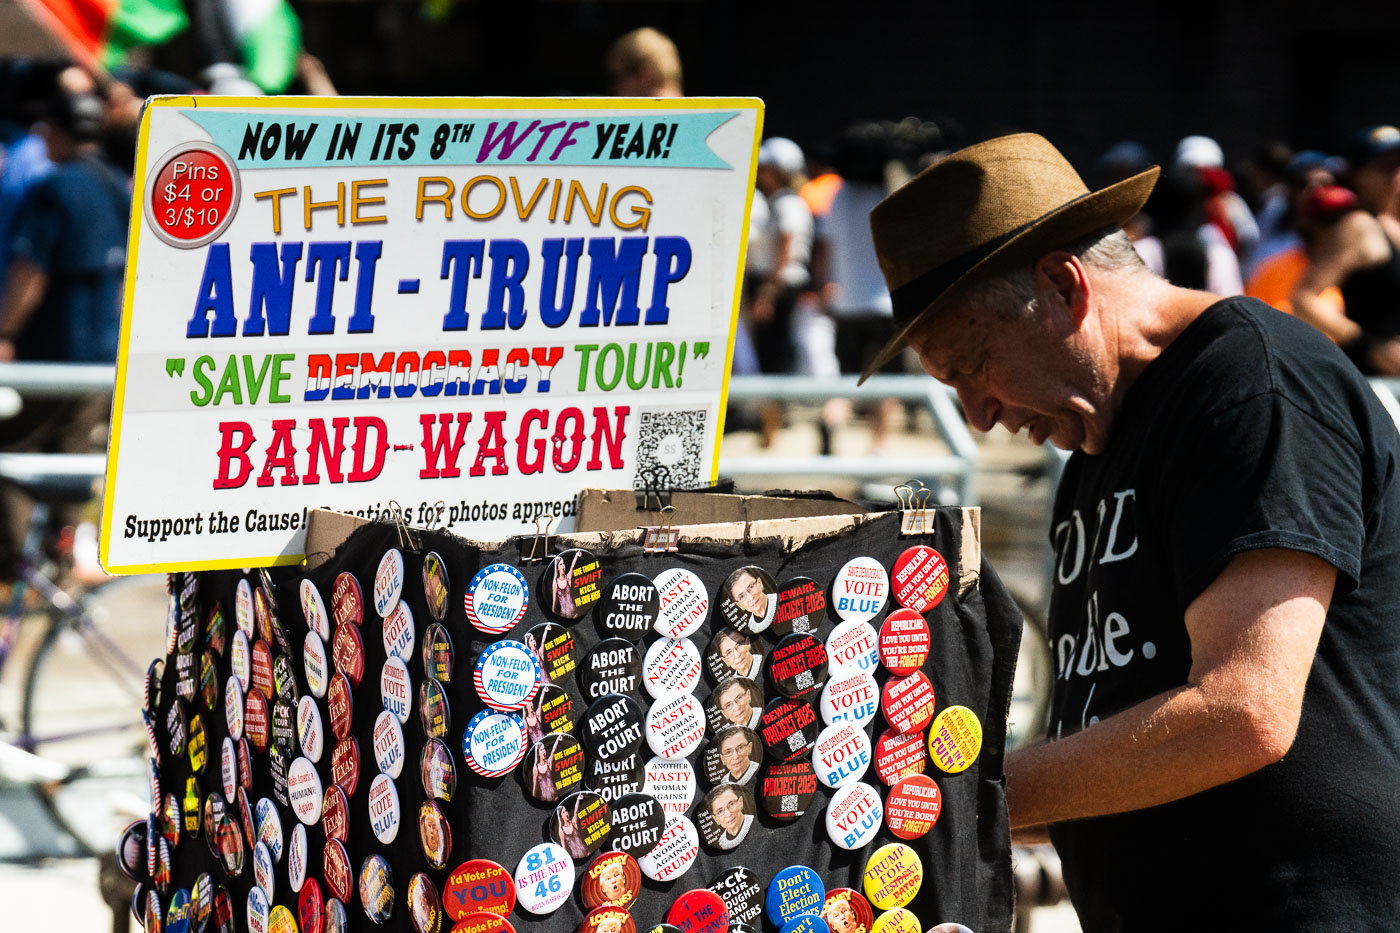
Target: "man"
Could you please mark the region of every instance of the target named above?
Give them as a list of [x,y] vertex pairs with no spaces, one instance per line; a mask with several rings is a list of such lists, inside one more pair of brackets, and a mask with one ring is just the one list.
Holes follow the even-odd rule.
[[1208,922],[1216,929],[1321,930],[1389,929],[1400,914],[1400,637],[1395,636],[1400,574],[1400,509],[1396,431],[1368,386],[1335,346],[1311,328],[1258,302],[1179,289],[1147,272],[1117,227],[1141,207],[1156,177],[1153,169],[1091,194],[1061,155],[1039,136],[1015,135],[969,147],[923,173],[872,211],[872,231],[893,300],[897,334],[873,365],[910,344],[930,374],[956,388],[970,422],[984,432],[997,423],[1075,451],[1057,496],[1052,527],[1057,556],[1050,626],[1057,671],[1048,742],[1005,760],[1007,804],[1013,829],[1049,824],[1086,933],[1166,929]]

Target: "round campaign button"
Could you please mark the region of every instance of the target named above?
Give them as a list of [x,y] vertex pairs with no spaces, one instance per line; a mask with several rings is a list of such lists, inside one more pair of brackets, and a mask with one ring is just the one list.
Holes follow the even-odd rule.
[[480,912],[473,914],[468,914],[454,924],[449,933],[516,933],[515,928],[508,919],[492,913]]
[[599,854],[589,863],[583,874],[581,889],[581,899],[586,909],[592,909],[604,906],[611,906],[627,909],[634,903],[641,889],[641,871],[635,859],[625,852],[612,851]]
[[863,672],[874,674],[879,667],[878,633],[867,621],[856,620],[843,622],[836,626],[828,636],[826,643],[829,661],[829,672],[833,677]]
[[391,655],[385,659],[381,670],[380,687],[383,708],[392,713],[401,725],[407,723],[411,711],[413,691],[406,665],[399,657]]
[[201,872],[196,878],[191,890],[190,913],[190,920],[195,929],[202,932],[205,928],[211,916],[213,910],[214,886],[212,878],[208,872]]
[[309,578],[305,578],[300,582],[299,593],[300,601],[309,632],[314,632],[323,640],[330,637],[331,629],[329,619],[323,599],[316,585]]
[[238,680],[241,688],[246,691],[251,683],[251,647],[248,637],[240,629],[234,633],[230,653],[230,664],[233,677]]
[[303,754],[313,762],[319,762],[324,748],[325,732],[319,708],[313,697],[308,695],[302,697],[297,708],[297,720],[298,738]]
[[244,835],[237,822],[227,815],[217,818],[214,834],[217,850],[226,874],[231,877],[241,876],[244,866]]
[[449,873],[443,892],[443,902],[451,919],[456,920],[473,913],[485,912],[504,917],[509,915],[515,904],[517,895],[514,880],[509,872],[498,863],[485,859],[471,859],[460,864]]
[[795,865],[779,871],[771,880],[767,888],[765,899],[765,910],[770,921],[779,929],[794,917],[816,912],[822,907],[825,895],[825,886],[817,872],[807,866]]
[[705,658],[706,667],[713,679],[719,682],[735,676],[756,680],[759,676],[763,657],[763,646],[759,636],[722,628],[710,641]]
[[901,839],[910,840],[923,836],[931,829],[938,819],[941,809],[941,795],[938,787],[931,777],[920,774],[901,779],[890,788],[885,804],[886,822],[892,834]]
[[474,682],[478,694],[488,707],[503,712],[519,709],[529,704],[538,690],[543,674],[534,655],[525,645],[518,641],[502,640],[487,646],[478,657],[474,673]]
[[145,820],[136,820],[129,825],[121,836],[116,848],[117,865],[131,881],[140,881],[147,877],[145,866],[147,839],[146,835],[147,825]]
[[[644,933],[681,933],[680,929],[671,924],[663,923],[658,923],[647,929]],[[739,933],[745,933],[745,931],[739,931]],[[748,931],[748,933],[754,933],[754,931]],[[735,929],[731,926],[731,930]]]
[[311,877],[300,889],[298,903],[298,911],[301,933],[324,933],[325,925],[325,902],[319,882]]
[[651,644],[643,658],[643,686],[654,699],[662,699],[680,693],[691,693],[699,683],[702,667],[699,650],[689,638],[661,638]]
[[316,631],[308,631],[303,643],[303,655],[304,671],[308,689],[315,697],[325,697],[330,676],[329,660],[324,641]]
[[163,659],[157,658],[149,664],[143,684],[143,709],[148,712],[157,711],[161,706],[162,692],[162,682],[165,667]]
[[635,645],[621,637],[602,640],[585,658],[580,673],[580,686],[586,700],[595,700],[610,694],[636,694],[642,671],[642,661]]
[[397,836],[401,820],[401,810],[397,790],[393,780],[387,774],[375,775],[369,789],[368,806],[372,831],[380,842],[387,844],[392,842]]
[[250,639],[254,636],[255,626],[252,589],[250,582],[247,578],[240,578],[235,587],[235,622],[238,630]]
[[626,854],[634,858],[645,856],[658,844],[666,822],[666,813],[660,801],[646,794],[634,793],[625,795],[611,804],[612,831],[606,843],[608,849]]
[[312,762],[305,757],[299,757],[290,764],[288,771],[288,795],[292,809],[301,822],[308,825],[313,825],[321,819],[324,790],[321,779]]
[[434,737],[425,743],[420,754],[419,771],[424,794],[430,799],[451,800],[456,788],[455,764],[451,752],[443,740]]
[[176,655],[176,669],[177,673],[176,688],[178,695],[187,700],[193,700],[197,689],[196,678],[196,658],[192,652],[181,652]]
[[455,666],[455,660],[451,637],[444,625],[435,622],[426,628],[421,649],[422,662],[425,675],[445,684],[451,682]]
[[541,606],[558,618],[571,621],[583,617],[602,596],[602,568],[597,558],[587,550],[571,548],[554,557],[539,578]]
[[903,608],[891,612],[882,625],[879,638],[879,648],[882,661],[887,669],[897,676],[907,676],[920,669],[928,656],[931,644],[931,636],[929,627],[923,616],[913,609]]
[[530,741],[537,741],[549,732],[573,732],[578,714],[572,696],[561,687],[551,684],[545,684],[540,687],[531,703],[522,709],[521,713]]
[[252,788],[251,748],[245,736],[237,742],[238,783],[241,788],[248,789]]
[[206,766],[208,753],[206,732],[204,726],[204,716],[199,713],[193,713],[190,718],[190,731],[187,752],[191,768],[196,773],[202,773]]
[[332,753],[331,763],[333,783],[343,789],[348,798],[353,796],[357,787],[360,767],[360,753],[357,739],[353,736],[349,736],[337,743]]
[[168,793],[165,798],[163,808],[159,816],[161,833],[168,846],[173,847],[178,844],[181,825],[181,803],[174,793]]
[[802,757],[790,761],[770,763],[758,785],[758,798],[766,812],[775,818],[785,820],[799,818],[810,806],[815,797],[818,783],[810,758]]
[[442,901],[435,885],[426,873],[418,872],[410,878],[406,893],[410,914],[416,933],[440,933],[443,917]]
[[273,674],[275,690],[278,697],[293,703],[298,701],[300,694],[289,657],[285,655],[277,655],[273,661]]
[[332,611],[336,628],[344,624],[360,625],[363,620],[364,603],[361,588],[355,576],[348,571],[339,573],[333,583],[331,592],[332,602]]
[[583,749],[578,740],[566,733],[552,733],[545,736],[531,747],[524,759],[523,776],[527,793],[539,800],[553,802],[581,788],[583,779],[584,759]]
[[188,740],[189,718],[188,707],[184,699],[177,697],[166,716],[166,731],[168,739],[168,746],[171,754],[177,757],[184,754]]
[[206,647],[222,657],[225,652],[227,641],[227,635],[224,617],[220,606],[216,604],[210,609],[205,618],[204,634]]
[[820,912],[821,917],[827,924],[832,933],[869,933],[873,922],[873,912],[865,897],[856,890],[849,888],[835,888],[828,890]]
[[275,747],[269,751],[268,769],[272,779],[272,792],[274,799],[284,806],[291,806],[287,791],[287,774],[290,763],[290,757]]
[[826,922],[821,916],[814,914],[804,914],[793,918],[783,927],[780,933],[831,933]]
[[825,591],[817,582],[807,577],[799,576],[790,579],[781,584],[778,590],[778,608],[772,624],[773,633],[780,638],[794,632],[816,633],[825,620],[827,603]]
[[329,839],[325,841],[323,852],[323,877],[332,896],[341,901],[348,901],[353,895],[352,869],[344,846],[339,840]]
[[864,871],[864,891],[870,902],[877,909],[886,910],[907,905],[913,900],[921,886],[924,873],[922,863],[917,853],[910,847],[902,843],[892,843],[880,847],[871,854]]
[[380,924],[386,923],[392,914],[395,894],[392,869],[384,857],[374,854],[367,857],[362,864],[359,879],[359,895],[366,914],[373,923]]
[[478,630],[487,634],[500,634],[514,626],[524,616],[528,603],[528,592],[526,580],[521,572],[513,566],[505,563],[493,563],[482,568],[473,576],[464,595],[464,607],[469,622]]
[[863,728],[872,721],[879,706],[879,689],[870,673],[860,672],[833,677],[822,691],[819,703],[822,719],[825,724],[847,723]]
[[289,702],[280,698],[272,703],[272,748],[289,757],[296,754],[297,746],[296,708]]
[[933,718],[935,700],[933,687],[926,675],[920,671],[906,677],[892,679],[886,682],[882,692],[882,710],[891,730],[902,733],[913,733],[922,731]]
[[756,817],[756,804],[751,791],[747,786],[735,784],[721,784],[708,792],[698,810],[696,822],[701,836],[709,845],[722,850],[731,850],[744,841]]
[[756,733],[747,727],[731,725],[719,730],[707,748],[703,757],[703,765],[707,778],[712,784],[727,783],[740,783],[747,784],[753,780],[762,762],[762,745]]
[[635,642],[652,629],[658,616],[660,601],[658,590],[652,580],[639,573],[625,573],[615,578],[604,587],[596,616],[600,632],[606,637],[618,637]]
[[332,639],[332,657],[337,671],[347,678],[352,686],[358,687],[362,680],[365,667],[365,660],[363,644],[359,628],[352,624],[347,623],[337,627]]
[[643,793],[658,800],[668,816],[684,816],[689,810],[694,800],[698,784],[694,770],[688,760],[668,760],[654,757],[645,764]]
[[548,836],[564,847],[571,857],[577,860],[585,858],[600,848],[611,830],[611,813],[607,801],[595,792],[585,790],[573,793],[564,798],[556,808],[549,822]]
[[332,896],[327,898],[325,902],[325,919],[323,933],[349,933],[349,923],[344,904],[340,898]]
[[328,838],[338,839],[343,842],[348,841],[349,833],[349,807],[348,798],[344,790],[333,783],[325,792],[322,811],[322,821],[324,834]]
[[919,613],[924,613],[934,608],[945,597],[949,584],[949,568],[944,558],[936,549],[923,545],[916,545],[905,550],[895,561],[892,579],[895,597],[901,606]]
[[757,682],[744,677],[732,677],[719,684],[711,694],[705,709],[708,726],[713,733],[732,725],[754,728],[758,726],[764,706],[764,698],[762,689]]
[[845,786],[836,792],[828,804],[825,821],[828,836],[836,846],[846,849],[861,848],[873,839],[879,831],[883,821],[883,804],[877,791],[867,783],[857,782]]
[[349,735],[353,722],[353,688],[344,674],[336,673],[330,679],[326,694],[328,707],[331,733],[338,740],[343,740]]
[[826,683],[828,668],[828,657],[824,645],[810,633],[793,633],[781,639],[768,657],[768,672],[777,691],[784,696],[796,699],[811,697],[822,689]]
[[880,915],[872,925],[871,933],[919,933],[921,925],[916,915],[906,908],[901,907],[890,910]]
[[580,730],[582,740],[589,754],[596,758],[613,761],[632,755],[640,746],[644,736],[643,723],[647,716],[638,700],[628,695],[613,694],[603,696],[592,703],[583,717]]
[[207,648],[201,656],[199,680],[199,687],[202,700],[206,709],[212,711],[217,707],[219,699],[218,672],[219,657],[211,650]]
[[577,929],[576,933],[636,933],[635,923],[630,913],[622,908],[611,906],[604,906],[592,910],[587,913]]
[[768,756],[777,760],[787,760],[806,754],[814,746],[819,730],[819,720],[816,712],[810,704],[799,700],[779,698],[767,704],[760,718],[758,732]]
[[429,551],[424,556],[422,566],[422,575],[425,599],[431,617],[438,622],[442,622],[446,616],[448,607],[450,590],[449,578],[443,558],[436,551]]
[[676,926],[685,933],[727,933],[729,926],[728,908],[718,893],[705,888],[689,890],[675,900],[666,915],[666,922]]
[[709,613],[709,596],[704,584],[696,574],[683,568],[673,568],[661,572],[654,580],[658,593],[659,607],[654,629],[664,636],[673,637],[684,637],[692,634],[701,627]]
[[967,769],[976,759],[980,751],[982,740],[982,731],[978,718],[969,708],[962,706],[950,706],[937,715],[929,734],[929,751],[935,765],[941,770],[948,773],[958,773]]
[[868,622],[878,616],[885,606],[889,592],[889,578],[882,564],[873,558],[864,556],[851,559],[838,571],[832,586],[832,608],[838,617],[845,621],[859,621]]
[[863,728],[849,723],[839,723],[826,727],[818,737],[813,752],[813,763],[819,780],[828,787],[840,788],[862,778],[871,764],[872,754],[870,741]]
[[411,610],[406,602],[401,600],[384,620],[382,628],[382,634],[386,656],[392,656],[406,662],[412,658],[416,635],[415,621]]
[[573,675],[578,663],[577,642],[572,632],[559,623],[547,622],[532,627],[524,636],[524,643],[534,656],[542,671],[545,679],[551,683],[564,683]]
[[229,676],[224,695],[224,710],[229,736],[235,741],[243,737],[245,725],[244,717],[246,699],[240,682],[236,676]]
[[758,566],[748,565],[739,568],[730,573],[721,586],[719,598],[720,616],[728,626],[738,631],[749,633],[759,633],[767,630],[772,624],[778,608],[777,586],[770,574]]
[[303,824],[297,823],[288,835],[287,850],[288,880],[293,892],[301,892],[306,880],[307,856],[307,838],[306,829]]
[[575,871],[573,859],[559,846],[549,843],[541,843],[528,850],[521,858],[516,868],[514,879],[510,882],[521,907],[532,914],[545,915],[552,913],[569,900],[572,893]]
[[247,927],[250,933],[269,933],[270,908],[267,896],[262,886],[255,886],[249,890],[247,897]]
[[270,641],[274,640],[271,603],[267,589],[262,585],[254,586],[253,596],[254,615],[257,635],[257,640]]
[[647,855],[638,859],[639,867],[645,876],[655,881],[662,882],[672,881],[682,876],[695,862],[699,853],[699,837],[694,824],[685,815],[671,815],[656,847]]
[[655,702],[647,712],[646,725],[646,735],[649,748],[659,757],[673,760],[687,757],[698,749],[706,734],[705,719],[702,704],[693,694],[683,693]]
[[420,803],[418,814],[418,827],[420,848],[427,862],[434,868],[440,870],[445,868],[450,858],[452,850],[452,837],[450,825],[444,812],[438,803],[430,800]]
[[518,714],[482,710],[469,722],[463,736],[463,757],[472,770],[484,777],[500,777],[515,768],[522,760],[526,751],[526,736],[523,722]]
[[723,871],[709,882],[707,888],[720,896],[724,903],[731,929],[735,923],[756,927],[763,912],[763,890],[757,874],[747,867],[735,866]]
[[375,575],[373,589],[373,601],[377,614],[382,618],[387,618],[400,600],[404,583],[404,562],[401,552],[395,548],[390,548],[383,554]]
[[441,737],[446,735],[451,727],[451,711],[445,689],[440,682],[431,677],[426,677],[420,685],[418,693],[418,706],[420,722],[425,735],[429,737]]
[[887,786],[897,783],[901,778],[921,773],[925,770],[927,761],[924,736],[919,733],[900,734],[891,729],[882,733],[876,741],[874,750],[876,771]]
[[405,740],[398,720],[390,711],[386,710],[380,713],[375,722],[372,739],[376,763],[380,772],[392,778],[399,777],[403,769],[406,752]]
[[269,798],[263,797],[258,800],[254,807],[255,838],[267,845],[269,853],[275,862],[280,862],[284,849],[284,838],[282,821],[276,805]]

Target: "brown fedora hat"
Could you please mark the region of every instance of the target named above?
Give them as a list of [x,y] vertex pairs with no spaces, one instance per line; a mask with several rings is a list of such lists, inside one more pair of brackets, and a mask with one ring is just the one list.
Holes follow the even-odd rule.
[[1006,271],[1101,228],[1124,224],[1143,207],[1160,171],[1156,167],[1092,193],[1066,159],[1044,138],[1035,134],[1018,134],[996,138],[958,151],[927,169],[872,209],[870,221],[876,251],[892,299],[895,334],[865,371],[861,383],[906,346],[914,329],[942,309],[948,307],[960,292],[992,273]]

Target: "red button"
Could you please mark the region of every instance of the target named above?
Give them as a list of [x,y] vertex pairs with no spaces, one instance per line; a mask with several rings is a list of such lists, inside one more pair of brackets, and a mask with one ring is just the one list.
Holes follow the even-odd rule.
[[236,169],[224,154],[212,148],[193,146],[171,156],[161,167],[150,190],[149,215],[162,239],[178,247],[190,248],[211,240],[228,225],[237,207],[238,179]]
[[876,769],[883,781],[891,786],[901,778],[925,771],[927,760],[924,739],[922,733],[900,734],[890,729],[881,735],[875,745],[875,759]]
[[920,545],[909,548],[902,553],[895,563],[892,575],[892,583],[895,597],[902,606],[921,613],[932,609],[944,598],[949,584],[949,570],[945,560],[939,552],[930,547]]
[[926,834],[936,822],[941,811],[941,795],[938,787],[931,777],[923,774],[916,774],[902,779],[892,786],[887,798],[885,810],[885,821],[892,834],[903,840],[911,840]]
[[727,907],[720,895],[707,889],[695,889],[680,895],[666,914],[666,922],[677,927],[684,933],[724,933],[728,930],[729,922]]
[[882,662],[892,673],[902,676],[911,674],[920,669],[928,657],[931,644],[931,638],[929,626],[921,614],[911,609],[899,609],[889,614],[881,628],[879,638],[879,650]]
[[882,710],[890,727],[900,733],[913,733],[921,731],[932,721],[935,703],[934,691],[931,683],[921,671],[909,676],[888,681],[882,693]]
[[459,865],[448,877],[443,893],[444,909],[453,920],[460,920],[471,914],[484,912],[507,917],[515,905],[516,898],[513,876],[500,865],[487,859],[473,859]]

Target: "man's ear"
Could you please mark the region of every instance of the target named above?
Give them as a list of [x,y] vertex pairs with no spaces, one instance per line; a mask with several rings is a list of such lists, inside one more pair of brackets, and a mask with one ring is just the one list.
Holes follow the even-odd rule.
[[1076,329],[1081,325],[1088,313],[1092,289],[1086,269],[1079,258],[1065,251],[1057,250],[1043,256],[1036,262],[1036,273],[1042,295],[1049,293],[1056,297],[1056,306],[1066,314]]

